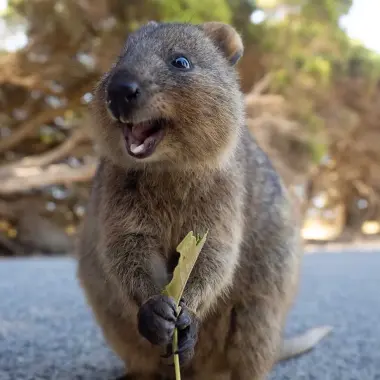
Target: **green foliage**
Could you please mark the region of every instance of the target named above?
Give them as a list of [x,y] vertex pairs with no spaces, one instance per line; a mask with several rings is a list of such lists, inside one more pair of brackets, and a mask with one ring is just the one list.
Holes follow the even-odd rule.
[[313,163],[317,165],[320,164],[321,160],[325,157],[328,151],[326,142],[324,143],[316,141],[311,141],[309,146],[312,154],[312,159]]
[[260,28],[251,23],[250,17],[253,12],[257,9],[254,0],[227,0],[228,4],[229,4],[231,16],[230,21],[235,27],[242,35],[244,40],[247,45],[258,42],[258,38],[262,36],[262,34],[258,34],[257,32]]
[[338,80],[344,78],[361,77],[370,83],[377,84],[380,77],[380,56],[351,40],[339,26],[339,18],[348,12],[352,4],[352,0],[258,0],[256,5],[265,11],[268,17],[261,27],[265,29],[261,45],[267,55],[268,70],[274,72],[274,80],[272,84],[272,91],[283,94],[293,106],[292,115],[304,126],[310,137],[308,144],[313,162],[318,163],[326,153],[328,142],[316,137],[326,131],[327,126],[318,115],[318,108],[322,99],[328,98]]
[[352,0],[308,0],[305,1],[301,11],[301,15],[307,19],[314,21],[318,20],[320,22],[325,23],[323,24],[330,23],[337,24],[340,17],[348,12],[352,4]]
[[231,10],[227,1],[225,0],[185,0],[181,1],[169,0],[152,0],[152,4],[156,6],[163,21],[169,21],[199,23],[216,20],[229,23],[231,20]]
[[373,80],[380,78],[380,55],[366,48],[359,43],[352,41],[347,50],[347,53],[344,61],[342,62],[341,67],[345,70],[345,74],[351,76],[359,76],[366,77]]
[[319,19],[320,20],[337,20],[339,16],[347,13],[352,5],[352,0],[257,0],[256,3],[257,7],[266,10],[273,10],[279,7],[299,8],[303,17],[309,18],[313,20]]

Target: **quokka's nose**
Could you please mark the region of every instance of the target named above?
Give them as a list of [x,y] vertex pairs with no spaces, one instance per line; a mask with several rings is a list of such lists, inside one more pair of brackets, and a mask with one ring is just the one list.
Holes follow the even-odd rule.
[[132,80],[127,80],[121,77],[115,77],[111,79],[111,80],[107,88],[107,105],[108,109],[114,118],[123,121],[127,121],[127,117],[141,93],[141,90],[139,85],[136,81]]
[[118,81],[115,83],[111,83],[109,87],[108,88],[108,92],[109,98],[117,100],[121,100],[125,102],[129,102],[136,98],[137,98],[138,95],[140,91],[139,86],[136,81]]

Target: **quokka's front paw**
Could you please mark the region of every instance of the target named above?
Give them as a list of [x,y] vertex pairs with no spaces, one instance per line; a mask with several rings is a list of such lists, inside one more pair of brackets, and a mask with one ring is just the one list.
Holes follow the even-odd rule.
[[[195,317],[191,317],[182,299],[180,303],[181,310],[177,320],[176,326],[178,330],[178,349],[176,352],[179,356],[179,360],[181,365],[188,363],[194,355],[195,347],[197,340],[198,328],[198,324]],[[171,357],[174,353],[172,347],[172,341],[167,345],[167,350],[166,355],[162,356],[165,358]]]
[[170,297],[162,295],[152,296],[145,304],[140,307],[138,314],[138,327],[140,334],[153,344],[163,346],[168,346],[168,356],[171,356],[173,353],[171,349],[174,331],[175,328],[178,328],[178,352],[181,362],[187,362],[193,355],[197,337],[197,324],[195,320],[191,318],[189,313],[183,301],[180,302],[181,310],[177,317],[175,301]]
[[158,295],[152,297],[140,307],[138,314],[138,329],[141,335],[153,344],[156,345],[166,345],[171,342],[177,322],[177,317],[175,301],[171,298],[163,295]]

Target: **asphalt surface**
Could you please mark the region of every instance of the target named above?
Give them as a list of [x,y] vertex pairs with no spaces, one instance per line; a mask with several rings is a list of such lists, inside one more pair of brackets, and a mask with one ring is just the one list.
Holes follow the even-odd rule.
[[[69,379],[94,380],[110,380],[124,372],[121,363],[106,346],[85,302],[75,277],[75,261],[65,258],[47,258],[0,260],[0,380],[35,380],[44,379],[65,380]],[[317,348],[305,355],[276,366],[269,380],[305,379],[322,380],[380,380],[380,252],[363,252],[327,253],[307,255],[304,260],[303,273],[299,297],[289,317],[286,335],[291,335],[316,325],[327,324],[334,326],[334,332],[322,341]]]

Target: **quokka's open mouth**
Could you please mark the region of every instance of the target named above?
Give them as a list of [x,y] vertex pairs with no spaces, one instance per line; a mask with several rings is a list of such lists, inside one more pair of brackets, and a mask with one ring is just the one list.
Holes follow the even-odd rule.
[[141,159],[146,158],[153,154],[157,146],[164,136],[164,127],[165,123],[163,119],[159,119],[155,120],[150,120],[134,124],[128,122],[123,125],[123,133],[128,153],[133,157]]

